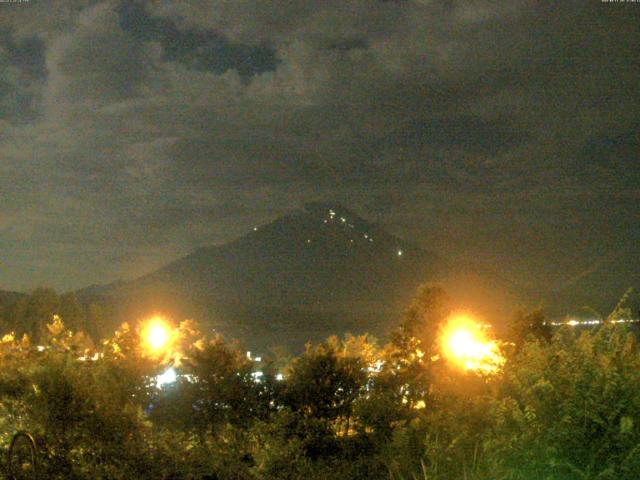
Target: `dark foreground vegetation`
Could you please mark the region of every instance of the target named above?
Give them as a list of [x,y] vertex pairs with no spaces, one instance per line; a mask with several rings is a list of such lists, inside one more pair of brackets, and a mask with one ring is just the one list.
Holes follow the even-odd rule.
[[[0,344],[0,446],[6,448],[13,431],[32,431],[39,442],[42,478],[87,479],[323,479],[598,479],[635,480],[640,478],[640,356],[636,338],[627,325],[607,322],[597,328],[580,330],[566,326],[550,331],[539,313],[518,315],[500,348],[506,362],[498,372],[484,373],[456,368],[445,359],[437,341],[441,326],[451,311],[447,297],[440,289],[423,287],[389,343],[381,347],[368,337],[331,338],[292,359],[275,355],[259,363],[219,337],[203,334],[191,320],[177,325],[167,348],[155,353],[146,348],[138,327],[123,325],[110,339],[95,344],[86,335],[66,329],[63,316],[37,327],[37,341],[7,333]],[[158,388],[153,379],[172,364],[180,374],[174,382]],[[608,320],[631,316],[624,308],[617,307]]]

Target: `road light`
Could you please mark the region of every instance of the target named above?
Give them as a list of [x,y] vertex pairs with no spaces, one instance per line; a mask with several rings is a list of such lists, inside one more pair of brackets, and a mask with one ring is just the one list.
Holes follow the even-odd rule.
[[151,353],[153,354],[157,354],[163,351],[170,345],[171,337],[171,327],[163,318],[156,316],[147,321],[143,326],[141,333],[143,347]]
[[175,383],[177,379],[177,374],[174,368],[170,367],[165,371],[161,374],[156,377],[156,385],[161,389],[166,386]]
[[475,321],[469,315],[459,314],[449,318],[441,333],[440,340],[440,348],[446,359],[453,365],[463,370],[489,374],[498,372],[504,363],[504,359],[496,341],[489,339],[481,324]]

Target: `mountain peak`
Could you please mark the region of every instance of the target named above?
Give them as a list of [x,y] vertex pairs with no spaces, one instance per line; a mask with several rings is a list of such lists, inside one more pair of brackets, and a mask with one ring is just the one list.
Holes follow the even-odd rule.
[[[254,345],[276,344],[280,341],[299,346],[308,340],[319,340],[331,334],[347,331],[383,334],[420,282],[436,278],[441,265],[439,258],[367,221],[337,202],[312,202],[297,211],[255,228],[231,243],[201,248],[151,273],[117,288],[106,289],[102,294],[116,304],[123,317],[144,316],[146,311],[167,311],[179,316],[193,316],[216,326],[219,331]],[[107,295],[110,289],[115,295]]]
[[338,202],[323,202],[317,201],[307,203],[303,206],[305,211],[310,214],[319,216],[323,218],[332,216],[335,217],[348,219],[349,217],[353,220],[364,221],[362,218]]

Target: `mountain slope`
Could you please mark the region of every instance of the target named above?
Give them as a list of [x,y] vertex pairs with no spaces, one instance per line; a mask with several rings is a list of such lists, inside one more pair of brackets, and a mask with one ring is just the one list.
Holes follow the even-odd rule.
[[387,296],[406,280],[413,279],[428,273],[428,266],[435,267],[442,262],[436,256],[384,232],[347,210],[336,207],[323,209],[308,206],[306,212],[281,218],[229,244],[219,247],[202,248],[156,272],[140,279],[140,283],[153,283],[166,280],[176,280],[198,286],[203,294],[214,290],[222,299],[266,303],[285,303],[306,306],[313,303],[342,305],[370,299],[372,295]]
[[6,305],[11,304],[21,298],[25,296],[25,294],[17,292],[12,291],[0,290],[0,305]]
[[16,303],[25,296],[24,294],[12,291],[0,290],[0,336],[1,336],[11,331],[11,326],[10,317],[12,316],[11,312],[14,308]]
[[382,336],[410,299],[419,283],[441,279],[447,268],[446,263],[436,255],[389,234],[341,206],[315,203],[306,205],[304,210],[275,220],[228,244],[201,248],[155,272],[132,281],[84,289],[77,294],[86,302],[98,300],[109,305],[120,319],[144,316],[155,310],[180,318],[191,316],[205,321],[225,334],[262,349],[282,342],[297,348],[309,340],[319,340],[333,333],[369,331]]

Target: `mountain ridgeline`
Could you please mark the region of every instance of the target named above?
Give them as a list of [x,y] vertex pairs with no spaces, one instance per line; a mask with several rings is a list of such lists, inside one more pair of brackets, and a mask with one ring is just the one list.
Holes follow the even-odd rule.
[[265,352],[271,347],[282,346],[294,352],[301,350],[307,341],[318,342],[330,335],[369,333],[381,338],[396,327],[421,283],[441,283],[461,308],[468,308],[493,320],[505,319],[518,295],[517,290],[486,269],[475,265],[460,265],[446,261],[434,253],[392,235],[338,204],[310,203],[303,209],[251,230],[245,235],[227,244],[200,248],[160,269],[136,279],[89,287],[60,295],[48,288],[38,288],[30,295],[0,291],[0,326],[19,335],[28,333],[38,340],[47,332],[46,325],[58,313],[71,329],[85,331],[96,339],[107,337],[123,322],[135,323],[158,313],[176,321],[191,317],[209,330],[215,330],[253,350]]
[[283,344],[298,350],[306,341],[322,339],[331,334],[347,332],[384,335],[407,305],[419,283],[443,279],[447,269],[446,262],[434,254],[393,236],[342,206],[314,203],[306,205],[305,209],[254,229],[244,236],[228,244],[201,248],[152,273],[131,281],[91,287],[77,293],[83,303],[98,302],[106,306],[119,318],[138,318],[156,311],[178,318],[193,317],[228,336],[260,349]]

